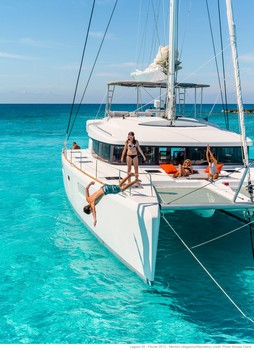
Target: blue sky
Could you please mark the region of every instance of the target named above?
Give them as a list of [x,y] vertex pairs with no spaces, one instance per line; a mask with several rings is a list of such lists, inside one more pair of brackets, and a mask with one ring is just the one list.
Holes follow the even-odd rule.
[[[73,95],[88,22],[93,0],[1,0],[0,5],[1,20],[0,27],[0,103],[71,103]],[[88,103],[102,103],[106,88],[106,83],[113,80],[130,79],[130,73],[136,69],[145,68],[154,57],[160,44],[167,44],[167,18],[168,6],[165,0],[119,0],[116,10],[84,101]],[[179,37],[179,44],[183,69],[179,73],[179,81],[206,83],[211,85],[205,101],[212,104],[217,98],[217,87],[211,42],[209,35],[205,0],[181,0],[180,5],[181,17]],[[254,103],[254,60],[253,25],[254,1],[246,0],[233,0],[233,4],[236,26],[244,103]],[[85,59],[81,82],[81,90],[83,90],[115,0],[97,0]],[[223,12],[222,28],[224,33],[225,59],[227,69],[231,67],[230,49],[228,45],[228,32]],[[229,102],[234,102],[233,74],[229,69],[227,73],[228,81]],[[217,0],[209,0],[212,20],[216,19]],[[148,5],[153,8],[158,17],[157,27],[147,9]],[[221,8],[224,12],[225,3],[221,0]]]

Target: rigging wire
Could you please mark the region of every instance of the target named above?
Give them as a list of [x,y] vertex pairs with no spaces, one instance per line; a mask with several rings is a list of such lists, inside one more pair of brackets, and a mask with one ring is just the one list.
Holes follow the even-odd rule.
[[249,222],[237,228],[226,233],[209,240],[199,244],[191,247],[191,249],[195,249],[207,244],[211,243],[213,241],[220,239],[233,233],[247,226],[251,226],[252,223],[254,223],[254,221],[250,221],[250,220],[249,218]]
[[[215,45],[213,31],[211,21],[210,11],[209,9],[208,0],[206,0],[206,5],[208,17],[209,23],[210,32],[211,36],[213,49],[215,61],[216,68],[218,80],[219,88],[224,112],[226,108],[225,108],[223,95],[221,81],[219,71],[218,62],[216,54],[216,50]],[[225,118],[226,127],[228,130],[228,126],[227,121]],[[221,20],[219,16],[219,18],[219,23]],[[224,113],[225,115],[225,112]]]
[[94,70],[96,64],[101,50],[103,44],[108,30],[110,24],[118,2],[118,0],[115,0],[115,3],[113,8],[107,25],[100,45],[91,70],[89,76],[83,93],[78,107],[72,123],[69,133],[67,136],[67,142],[69,138],[72,131],[78,114],[82,103],[87,90],[89,84]]
[[141,20],[141,14],[142,4],[142,0],[138,0],[140,1],[139,6],[139,10],[138,25],[137,31],[136,44],[136,64],[138,61],[138,46],[140,34]]
[[224,109],[224,114],[226,121],[226,126],[229,131],[229,120],[228,109],[227,92],[226,81],[225,68],[225,64],[223,46],[222,34],[221,19],[221,14],[220,5],[220,1],[218,0],[218,5],[219,23],[220,33],[221,51],[222,66],[223,74],[223,83],[224,87],[225,103],[226,113]]
[[189,3],[189,7],[187,13],[186,20],[183,22],[185,22],[185,26],[183,32],[184,33],[183,36],[181,48],[179,52],[179,60],[181,60],[181,58],[182,54],[185,41],[188,31],[188,28],[187,30],[189,23],[190,19],[190,15],[192,6],[192,0],[190,0]]
[[88,26],[86,36],[82,54],[78,75],[76,83],[75,90],[72,103],[70,112],[69,119],[66,131],[66,140],[67,142],[69,129],[72,117],[73,110],[75,102],[76,96],[80,78],[84,57],[86,49],[88,37],[90,29],[92,19],[96,0],[94,0],[93,3],[91,12]]
[[221,286],[215,279],[211,274],[196,256],[175,230],[162,213],[162,218],[164,219],[167,224],[178,238],[181,242],[194,258],[202,268],[217,286],[223,293],[228,299],[242,315],[243,316],[251,322],[254,323],[254,320],[247,316],[241,309],[232,299]]
[[249,222],[250,234],[251,243],[252,253],[253,259],[254,257],[254,249],[253,234],[252,225],[251,225],[253,221],[251,221],[251,215],[249,211],[247,211],[248,218]]
[[[146,34],[148,30],[148,26],[149,10],[151,2],[151,0],[149,0],[149,5],[148,3],[147,11],[145,19],[144,31],[143,32],[141,41],[142,45],[140,45],[140,50],[138,60],[138,64],[140,61],[140,64],[143,68],[144,64],[144,59],[146,44]],[[143,51],[143,53],[142,55],[141,48]],[[143,46],[143,49],[142,48]]]
[[[254,223],[254,221],[250,221],[250,217],[248,222],[237,228],[226,233],[216,237],[207,241],[205,241],[194,246],[192,246],[189,248],[193,250],[195,249],[205,245],[222,238],[229,235],[246,227]],[[172,256],[180,254],[186,251],[184,250],[182,250],[168,255],[168,256]]]

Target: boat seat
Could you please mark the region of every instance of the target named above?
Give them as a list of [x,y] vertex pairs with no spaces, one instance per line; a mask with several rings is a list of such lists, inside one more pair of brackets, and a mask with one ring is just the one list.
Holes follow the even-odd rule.
[[130,113],[127,111],[110,111],[108,115],[109,117],[116,118],[122,118],[129,117]]

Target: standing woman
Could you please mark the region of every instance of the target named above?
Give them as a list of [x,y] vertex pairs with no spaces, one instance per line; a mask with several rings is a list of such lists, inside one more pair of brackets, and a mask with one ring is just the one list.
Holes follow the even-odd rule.
[[125,154],[126,154],[127,170],[128,174],[130,174],[132,165],[134,166],[135,178],[138,179],[138,151],[142,156],[144,161],[146,161],[146,158],[143,153],[139,145],[139,141],[135,139],[135,136],[133,132],[129,132],[128,135],[121,157],[121,163],[122,161],[123,163]]

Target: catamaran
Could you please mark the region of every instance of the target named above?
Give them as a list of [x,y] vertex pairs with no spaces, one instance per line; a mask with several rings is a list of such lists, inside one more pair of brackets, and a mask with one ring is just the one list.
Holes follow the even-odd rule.
[[[235,74],[239,115],[241,130],[240,134],[216,126],[202,118],[202,107],[203,91],[210,85],[177,82],[176,73],[179,63],[177,55],[176,38],[178,0],[170,0],[170,32],[168,54],[163,49],[163,57],[168,60],[158,75],[158,57],[155,65],[143,72],[135,72],[130,80],[108,82],[107,99],[105,114],[102,119],[92,119],[87,121],[86,128],[89,139],[89,146],[85,149],[74,150],[64,147],[62,154],[62,164],[63,178],[66,194],[74,209],[82,221],[105,246],[120,260],[149,284],[154,283],[161,216],[167,214],[167,220],[170,221],[170,214],[178,211],[187,210],[208,219],[219,209],[241,217],[251,217],[254,209],[252,184],[253,170],[248,158],[248,150],[252,143],[245,134],[243,108],[241,96],[239,72],[235,39],[235,32],[231,2],[227,0],[228,19]],[[141,147],[146,157],[146,161],[139,160],[139,176],[143,186],[133,187],[119,194],[106,196],[96,205],[97,215],[97,223],[95,227],[92,215],[86,215],[83,210],[86,200],[86,186],[94,180],[94,190],[98,190],[103,184],[116,184],[126,176],[126,164],[121,163],[121,156],[127,135],[131,131],[135,131]],[[117,89],[136,89],[137,103],[135,110],[116,110],[113,101]],[[221,168],[218,179],[213,182],[207,181],[207,167],[206,150],[208,143]],[[194,172],[188,176],[174,178],[173,175],[179,165],[187,158],[191,160]],[[145,90],[155,90],[159,93],[152,106],[140,103],[140,91]],[[193,117],[185,116],[185,97],[191,90],[195,97]],[[201,97],[201,101],[196,101],[197,91]],[[168,69],[165,75],[165,65]]]

